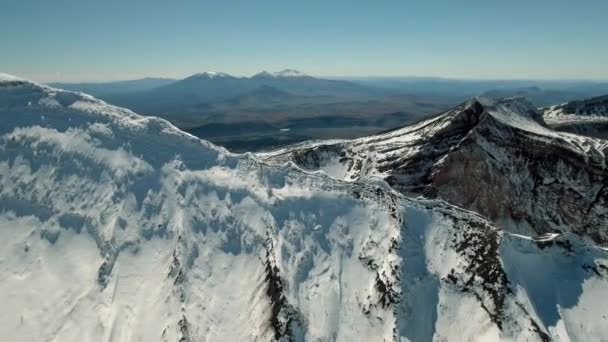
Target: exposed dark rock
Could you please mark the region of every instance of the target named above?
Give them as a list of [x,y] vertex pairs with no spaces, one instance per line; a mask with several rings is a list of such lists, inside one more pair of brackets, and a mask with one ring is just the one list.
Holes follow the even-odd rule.
[[179,332],[181,335],[179,342],[189,342],[191,341],[190,334],[190,324],[185,316],[181,316],[183,317],[178,321],[178,326]]
[[482,214],[507,230],[517,225],[520,229],[529,229],[531,235],[541,235],[550,232],[566,230],[591,237],[597,244],[608,244],[608,215],[604,209],[608,203],[608,176],[606,156],[608,143],[554,132],[545,123],[540,112],[522,99],[508,99],[495,102],[472,100],[431,119],[387,133],[345,142],[305,145],[264,156],[269,163],[291,160],[301,167],[311,170],[323,169],[326,163],[341,162],[347,170],[344,180],[357,180],[370,176],[381,176],[393,189],[410,196],[439,197],[453,204]]
[[[498,252],[499,238],[498,231],[491,226],[480,222],[472,221],[465,223],[455,220],[454,224],[459,227],[460,236],[453,240],[457,252],[463,256],[468,262],[464,272],[457,274],[452,270],[446,280],[466,292],[470,292],[477,297],[483,307],[498,327],[502,327],[504,302],[509,291],[507,277],[502,267]],[[489,298],[489,303],[485,298]]]
[[267,284],[266,293],[270,299],[271,305],[271,315],[270,322],[275,334],[276,341],[285,338],[290,341],[296,341],[292,330],[294,325],[300,325],[298,312],[289,304],[284,294],[284,281],[280,276],[280,272],[275,260],[272,240],[269,238],[266,243],[266,265],[265,270],[266,276],[265,280]]

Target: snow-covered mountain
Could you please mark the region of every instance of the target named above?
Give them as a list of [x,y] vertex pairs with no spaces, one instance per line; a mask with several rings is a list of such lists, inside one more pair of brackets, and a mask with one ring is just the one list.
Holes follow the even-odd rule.
[[310,78],[310,76],[306,75],[306,74],[294,69],[285,69],[277,72],[273,72],[263,71],[252,76],[251,78],[253,79],[276,78],[291,78],[306,77]]
[[[291,163],[272,166],[250,154],[236,155],[182,132],[164,120],[142,116],[82,94],[54,89],[0,74],[0,242],[0,339],[8,341],[434,341],[600,341],[608,339],[605,310],[608,298],[608,252],[568,232],[533,238],[503,231],[476,214],[436,200],[411,199],[391,189],[382,179],[370,177],[360,182],[344,182],[318,172],[306,172]],[[467,103],[461,120],[486,120],[478,112],[482,103]],[[437,120],[436,128],[450,126]],[[529,140],[541,133],[529,131]]]
[[356,99],[368,99],[386,93],[377,89],[367,87],[350,82],[317,78],[306,75],[296,70],[287,69],[279,72],[262,72],[250,77],[237,77],[221,72],[208,72],[198,73],[177,81],[154,88],[138,92],[133,92],[107,95],[104,99],[111,103],[149,114],[163,115],[169,118],[175,117],[177,113],[185,113],[194,112],[203,117],[211,114],[204,110],[199,114],[199,106],[228,100],[254,92],[261,87],[269,87],[298,96],[319,97],[324,97],[328,100],[341,101]]
[[290,160],[307,170],[321,170],[335,178],[351,181],[377,176],[383,178],[395,189],[407,195],[419,195],[442,198],[453,204],[481,213],[508,231],[526,234],[542,234],[568,231],[584,235],[603,245],[608,245],[608,171],[606,161],[608,141],[553,131],[544,124],[541,113],[520,97],[495,102],[481,99],[471,100],[438,116],[420,123],[378,135],[354,140],[310,143],[258,155],[268,162],[280,164]]
[[557,130],[567,132],[585,135],[604,139],[608,138],[608,95],[584,100],[570,102],[560,105],[551,106],[543,109],[544,117],[548,125]]
[[199,73],[189,76],[192,78],[201,78],[212,79],[231,78],[235,78],[235,77],[229,74],[221,72],[208,71],[206,72]]

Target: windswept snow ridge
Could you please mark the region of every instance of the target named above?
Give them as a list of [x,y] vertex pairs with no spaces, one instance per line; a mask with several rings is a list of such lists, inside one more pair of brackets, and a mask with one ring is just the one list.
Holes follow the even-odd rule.
[[319,173],[309,173],[291,165],[269,166],[250,155],[235,155],[176,129],[164,120],[140,116],[82,94],[62,91],[11,77],[0,76],[0,217],[0,302],[0,339],[8,341],[423,341],[559,340],[598,341],[608,339],[605,323],[608,265],[605,251],[566,234],[540,240],[505,234],[480,216],[436,200],[408,199],[381,181],[343,182]]

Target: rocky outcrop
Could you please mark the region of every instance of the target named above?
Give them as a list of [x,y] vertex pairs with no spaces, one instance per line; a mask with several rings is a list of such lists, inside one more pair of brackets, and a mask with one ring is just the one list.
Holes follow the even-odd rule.
[[422,195],[429,198],[439,197],[453,204],[481,213],[508,231],[541,234],[554,231],[563,232],[570,231],[590,237],[598,244],[608,244],[608,221],[603,205],[608,200],[605,188],[608,183],[606,160],[608,142],[600,140],[554,131],[546,125],[540,112],[523,99],[515,98],[493,102],[482,99],[474,99],[436,117],[417,124],[375,136],[348,141],[309,144],[258,155],[268,163],[280,163],[290,160],[306,170],[323,170],[335,177],[350,181],[360,180],[372,176],[383,177],[394,189],[411,196]]

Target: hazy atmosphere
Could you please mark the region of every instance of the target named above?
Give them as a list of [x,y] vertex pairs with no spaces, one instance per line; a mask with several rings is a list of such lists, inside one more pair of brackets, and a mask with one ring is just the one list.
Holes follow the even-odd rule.
[[441,1],[308,1],[304,2],[268,1],[86,1],[59,0],[55,1],[5,0],[0,3],[0,38],[3,50],[0,63],[4,71],[39,81],[94,81],[132,79],[151,76],[181,78],[200,71],[221,71],[241,76],[249,76],[261,70],[297,69],[316,76],[434,76],[456,78],[512,79],[608,79],[608,46],[606,42],[608,1],[580,0],[575,7],[567,0],[509,1]]

